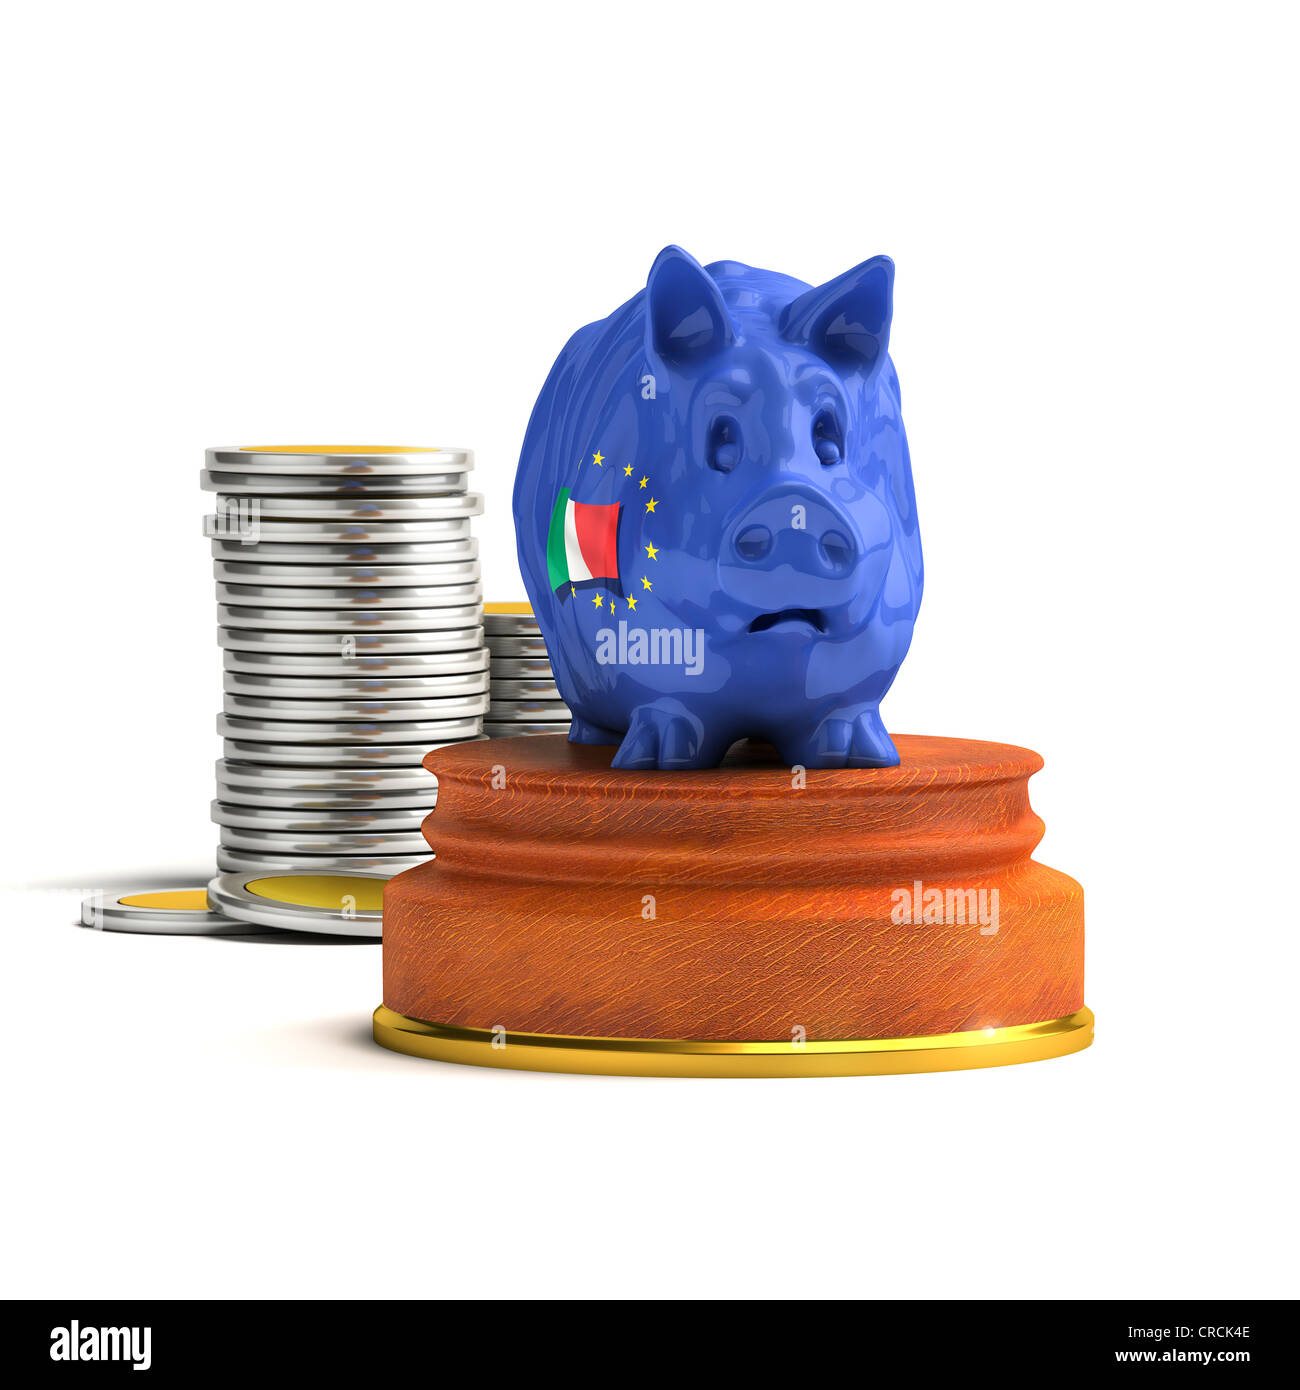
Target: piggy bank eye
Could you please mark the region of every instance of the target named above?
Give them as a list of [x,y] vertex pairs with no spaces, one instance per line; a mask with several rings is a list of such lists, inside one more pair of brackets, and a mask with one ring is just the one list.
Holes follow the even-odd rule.
[[843,434],[838,419],[831,410],[821,410],[814,420],[812,433],[814,450],[822,464],[828,466],[840,462],[843,456]]
[[740,426],[734,418],[725,415],[715,418],[710,430],[707,454],[709,465],[720,472],[728,473],[739,463],[742,452]]

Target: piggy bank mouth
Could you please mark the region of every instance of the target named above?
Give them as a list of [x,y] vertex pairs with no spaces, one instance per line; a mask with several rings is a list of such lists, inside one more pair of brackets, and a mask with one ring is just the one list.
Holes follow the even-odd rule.
[[749,633],[756,633],[778,629],[810,628],[816,632],[824,634],[827,630],[827,617],[820,609],[789,608],[773,612],[762,613],[751,621],[748,628]]

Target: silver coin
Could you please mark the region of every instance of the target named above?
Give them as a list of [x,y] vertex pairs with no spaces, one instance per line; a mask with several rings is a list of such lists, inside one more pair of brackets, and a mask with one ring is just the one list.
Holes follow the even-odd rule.
[[489,636],[540,636],[540,628],[530,609],[524,612],[515,611],[520,605],[496,603],[486,603],[484,613],[484,627]]
[[423,855],[376,855],[364,854],[335,856],[264,853],[218,846],[216,853],[216,867],[223,872],[263,874],[269,876],[298,873],[349,874],[387,878],[428,862],[435,857],[426,843]]
[[271,449],[219,447],[205,450],[205,465],[210,472],[257,472],[274,475],[289,474],[356,476],[387,476],[470,471],[474,465],[473,452],[464,448],[358,449],[349,447],[345,449],[286,448],[278,447]]
[[282,768],[323,769],[422,768],[424,757],[436,748],[483,739],[484,734],[476,733],[467,737],[388,744],[379,742],[355,744],[284,743],[245,737],[227,737],[222,745],[226,759]]
[[219,493],[214,504],[219,514],[235,517],[236,526],[241,515],[256,519],[258,523],[284,525],[296,530],[309,526],[327,527],[358,525],[364,528],[394,525],[409,526],[422,529],[447,525],[469,526],[469,518],[483,514],[484,502],[482,494],[463,492],[448,496],[377,496],[362,492],[346,496],[281,496],[259,497]]
[[256,543],[219,539],[211,541],[213,558],[227,561],[280,567],[294,564],[330,566],[386,567],[392,565],[419,565],[470,562],[478,557],[478,542],[471,538],[427,542],[384,544],[367,542],[359,544]]
[[226,650],[223,654],[224,671],[273,677],[326,677],[356,679],[375,679],[390,678],[428,681],[434,678],[465,675],[488,670],[488,654],[485,649],[401,655],[370,654],[353,650],[351,656],[344,656],[336,642],[332,655],[310,655],[257,651]]
[[211,805],[211,820],[224,829],[233,828],[258,832],[269,831],[300,834],[416,833],[429,811],[420,809],[372,809],[303,810],[251,804],[245,805],[214,800]]
[[477,657],[482,650],[482,628],[469,627],[442,631],[388,631],[306,632],[248,628],[218,628],[218,645],[233,655],[282,654],[286,657],[352,660],[367,658],[400,660],[407,656]]
[[218,621],[224,628],[282,632],[300,637],[312,634],[356,634],[358,642],[363,634],[418,634],[431,639],[442,633],[454,639],[475,628],[481,619],[481,605],[473,602],[432,609],[396,609],[356,607],[298,609],[250,607],[242,605],[218,605]]
[[216,761],[215,768],[218,784],[241,793],[221,798],[238,802],[248,795],[278,793],[307,796],[318,794],[374,795],[382,797],[416,795],[426,792],[436,796],[437,779],[420,767],[341,768],[337,767],[310,768],[269,766],[264,764],[223,758]]
[[426,815],[436,806],[437,794],[436,780],[431,774],[425,773],[426,786],[419,791],[380,791],[339,788],[325,790],[293,791],[276,785],[265,789],[233,784],[219,778],[217,782],[218,801],[229,805],[282,810],[300,815],[329,814],[344,812],[373,811],[377,812],[406,811]]
[[347,721],[357,721],[361,727],[369,728],[378,723],[396,721],[409,726],[428,721],[443,722],[475,719],[484,715],[488,708],[488,698],[485,694],[444,699],[356,700],[302,699],[232,695],[224,695],[223,708],[225,715],[254,720],[297,721],[304,725],[320,722],[329,727],[349,728]]
[[[298,828],[325,828],[323,823],[330,817],[368,812],[383,813],[405,813],[410,817],[409,828],[418,829],[422,820],[436,807],[436,792],[419,796],[414,793],[396,793],[388,795],[376,793],[347,793],[294,795],[286,792],[252,793],[251,789],[239,788],[234,790],[250,799],[242,802],[232,800],[232,790],[218,783],[219,798],[226,806],[242,806],[252,809],[275,811],[294,818]],[[334,828],[346,829],[363,828],[339,823]],[[374,828],[401,828],[395,820],[391,825]]]
[[229,694],[268,698],[312,701],[341,699],[373,701],[450,700],[482,694],[488,690],[488,675],[485,670],[458,675],[442,674],[422,677],[358,676],[344,677],[263,675],[226,671],[223,676],[223,690]]
[[489,739],[508,737],[554,734],[567,735],[570,728],[570,720],[561,721],[515,722],[484,721],[484,735]]
[[329,722],[324,719],[298,722],[281,719],[250,717],[222,714],[217,717],[217,731],[222,737],[248,742],[260,742],[291,745],[314,744],[346,747],[375,743],[390,745],[425,744],[425,751],[436,744],[473,738],[481,731],[481,717],[434,720],[365,722],[359,719]]
[[200,474],[201,490],[232,496],[257,497],[265,499],[275,497],[371,497],[386,498],[406,496],[446,499],[467,493],[468,473],[445,472],[405,476],[292,475],[202,470]]
[[[81,925],[99,930],[145,934],[182,935],[219,935],[248,934],[249,928],[245,923],[234,921],[208,907],[204,889],[195,888],[179,890],[143,890],[125,893],[97,891],[86,896],[81,903]],[[184,906],[163,906],[167,903],[185,902]]]
[[547,680],[553,681],[553,671],[550,661],[545,657],[518,657],[498,656],[493,652],[490,663],[492,679],[494,683],[502,679]]
[[476,606],[474,621],[478,621],[477,606],[481,598],[481,585],[477,583],[448,584],[428,587],[317,588],[309,586],[288,587],[219,582],[215,585],[218,604],[301,610],[317,608],[336,610],[375,608],[400,609],[434,609],[445,607],[462,611],[471,604]]
[[266,515],[262,499],[230,499],[229,508],[204,518],[204,534],[214,541],[245,546],[285,545],[315,547],[322,545],[401,545],[464,542],[472,537],[472,524],[469,517],[404,521],[343,518],[332,520],[288,519]]
[[[352,873],[323,874],[315,872],[265,874],[258,872],[222,872],[207,887],[208,901],[226,916],[266,928],[344,936],[380,937],[382,933],[382,909],[357,905],[370,899],[366,881],[383,881],[383,875]],[[323,891],[338,894],[338,906],[327,905],[321,901]]]
[[557,686],[553,680],[538,678],[512,678],[496,679],[494,671],[490,686],[493,705],[502,700],[509,702],[542,700],[551,701],[561,701],[561,696]]
[[221,829],[221,842],[228,847],[266,853],[339,855],[356,853],[412,855],[428,845],[417,831],[330,832],[299,832],[262,829],[256,830],[225,825]]
[[531,722],[552,722],[571,719],[570,710],[561,700],[500,700],[494,697],[491,702],[490,717],[495,723],[516,720]]
[[544,640],[540,635],[531,637],[490,635],[485,634],[485,639],[495,661],[496,657],[527,659],[540,658],[549,661],[549,654]]
[[409,590],[427,586],[446,587],[472,585],[480,578],[481,568],[478,560],[455,560],[442,563],[378,565],[261,563],[248,561],[216,560],[213,565],[214,578],[223,583],[233,585],[268,585],[348,590],[352,588],[367,590],[397,587]]

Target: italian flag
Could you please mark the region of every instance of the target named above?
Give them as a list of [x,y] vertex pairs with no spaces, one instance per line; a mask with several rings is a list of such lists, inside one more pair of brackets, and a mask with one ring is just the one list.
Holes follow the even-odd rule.
[[553,510],[548,534],[547,555],[548,574],[551,587],[561,598],[567,597],[573,588],[602,583],[621,595],[618,567],[618,530],[622,503],[601,505],[573,502],[568,488],[560,490]]

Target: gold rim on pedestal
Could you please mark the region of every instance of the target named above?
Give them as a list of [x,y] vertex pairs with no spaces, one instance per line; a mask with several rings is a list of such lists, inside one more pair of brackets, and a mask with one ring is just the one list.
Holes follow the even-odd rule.
[[708,1041],[575,1037],[450,1026],[409,1018],[381,1005],[374,1011],[374,1041],[395,1052],[447,1062],[518,1070],[663,1077],[774,1077],[884,1075],[978,1068],[1042,1060],[1080,1051],[1093,1042],[1094,1018],[1088,1007],[1056,1020],[924,1037],[823,1041]]

